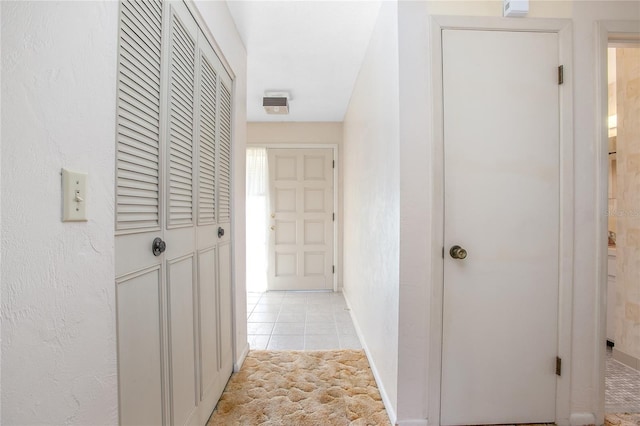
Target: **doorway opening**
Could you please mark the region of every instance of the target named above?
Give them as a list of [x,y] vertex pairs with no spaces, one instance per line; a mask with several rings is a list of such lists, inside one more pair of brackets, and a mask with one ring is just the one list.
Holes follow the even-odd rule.
[[280,350],[309,350],[358,349],[362,348],[342,293],[336,291],[335,271],[337,247],[336,229],[337,219],[337,171],[334,167],[337,155],[337,145],[300,145],[280,144],[247,148],[247,184],[246,188],[247,206],[247,325],[249,346],[253,349]]
[[247,148],[246,195],[247,209],[247,291],[251,293],[280,290],[293,291],[337,291],[337,218],[338,205],[337,170],[337,145],[299,145],[283,144],[266,146],[255,146]]
[[623,420],[640,421],[640,345],[633,336],[637,335],[636,318],[640,313],[634,314],[640,307],[637,300],[638,284],[640,245],[635,235],[640,231],[640,163],[635,159],[640,157],[640,95],[637,90],[640,79],[640,44],[633,40],[609,40],[607,50],[607,210],[607,247],[606,256],[607,274],[606,335],[605,412],[608,417],[619,417]]

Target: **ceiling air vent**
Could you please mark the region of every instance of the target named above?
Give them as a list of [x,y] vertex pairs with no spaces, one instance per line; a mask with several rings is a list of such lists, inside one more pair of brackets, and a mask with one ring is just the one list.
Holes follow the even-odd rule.
[[272,96],[270,97],[263,97],[263,106],[268,114],[289,114],[289,106],[288,97],[279,97]]

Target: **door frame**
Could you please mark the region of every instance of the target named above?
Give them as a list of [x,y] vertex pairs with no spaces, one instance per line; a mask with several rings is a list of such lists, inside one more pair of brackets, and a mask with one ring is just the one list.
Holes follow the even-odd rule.
[[573,113],[572,21],[566,19],[541,19],[488,17],[432,16],[430,22],[430,58],[432,101],[431,120],[433,131],[433,144],[431,148],[431,164],[433,184],[431,194],[431,205],[440,207],[432,210],[431,280],[429,325],[430,343],[427,373],[429,378],[438,378],[427,381],[427,400],[429,424],[440,424],[441,408],[444,282],[444,259],[442,255],[444,244],[444,135],[442,55],[442,29],[458,30],[520,31],[557,33],[559,45],[559,64],[564,65],[564,81],[559,90],[560,132],[560,228],[559,244],[560,256],[559,263],[558,356],[563,359],[562,376],[558,378],[556,388],[556,423],[568,425],[570,416],[571,350],[573,284],[574,198]]
[[340,268],[338,252],[338,232],[340,215],[339,212],[339,191],[338,187],[339,167],[340,166],[338,144],[314,144],[292,143],[263,143],[261,144],[247,144],[246,148],[284,149],[332,149],[333,159],[335,163],[335,167],[333,167],[333,203],[336,216],[333,222],[333,265],[335,265],[335,271],[333,275],[333,291],[338,292],[338,272]]
[[607,289],[607,262],[608,220],[606,212],[608,208],[608,174],[609,170],[608,155],[608,77],[607,62],[609,44],[616,41],[627,42],[640,42],[640,21],[626,20],[597,21],[596,28],[596,99],[594,123],[598,142],[595,167],[597,179],[596,186],[596,233],[597,239],[596,272],[597,292],[595,321],[596,331],[595,363],[592,367],[594,377],[598,378],[594,385],[592,395],[593,401],[598,401],[596,415],[597,420],[605,417],[605,389],[606,349],[603,343],[606,339]]

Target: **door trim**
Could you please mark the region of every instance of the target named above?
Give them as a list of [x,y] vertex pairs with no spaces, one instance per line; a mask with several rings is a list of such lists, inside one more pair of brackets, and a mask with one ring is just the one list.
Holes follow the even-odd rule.
[[446,29],[464,30],[519,31],[557,33],[559,42],[559,63],[565,66],[564,82],[559,91],[560,133],[560,233],[558,332],[558,356],[563,359],[563,375],[558,378],[556,388],[556,424],[568,424],[570,415],[571,345],[573,285],[574,194],[573,121],[572,22],[566,19],[517,19],[489,17],[432,16],[430,22],[430,57],[432,104],[431,120],[433,131],[433,144],[431,148],[431,164],[433,184],[431,194],[431,205],[441,207],[433,210],[431,228],[432,239],[431,254],[431,288],[429,325],[430,343],[428,367],[427,403],[429,424],[440,424],[442,364],[444,260],[441,253],[444,246],[444,144],[442,52],[442,31]]
[[608,131],[607,120],[608,110],[607,49],[610,41],[625,41],[629,40],[640,41],[640,21],[624,20],[598,21],[596,25],[596,99],[594,123],[598,142],[595,167],[597,179],[596,186],[596,263],[596,273],[597,293],[595,311],[595,326],[596,334],[594,351],[596,355],[592,366],[593,376],[599,379],[594,382],[592,397],[597,402],[596,421],[601,424],[605,414],[604,408],[605,400],[605,374],[606,352],[605,345],[601,343],[606,340],[606,318],[607,308],[606,304],[607,280],[607,237],[608,225],[606,212],[608,208]]
[[331,149],[333,154],[333,160],[335,163],[333,170],[333,203],[336,216],[333,222],[333,264],[335,267],[335,272],[333,275],[333,291],[336,292],[339,290],[338,285],[338,272],[340,268],[338,252],[338,232],[340,216],[339,189],[339,155],[338,144],[306,144],[284,143],[266,144],[247,144],[246,148],[286,149]]

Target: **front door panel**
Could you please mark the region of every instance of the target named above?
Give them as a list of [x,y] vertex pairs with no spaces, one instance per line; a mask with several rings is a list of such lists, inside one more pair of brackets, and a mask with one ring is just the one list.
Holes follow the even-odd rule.
[[271,216],[270,223],[268,290],[333,290],[333,154],[331,149],[268,149]]

